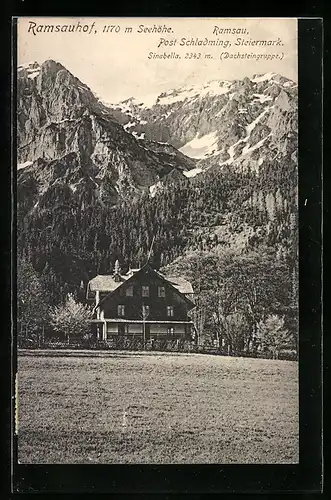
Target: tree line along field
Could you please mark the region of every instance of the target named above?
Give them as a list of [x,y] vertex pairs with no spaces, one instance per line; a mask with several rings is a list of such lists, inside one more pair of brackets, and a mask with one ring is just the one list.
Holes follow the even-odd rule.
[[20,463],[143,463],[156,464],[179,463],[298,463],[298,413],[298,366],[297,362],[189,354],[104,353],[62,352],[26,352],[18,356],[18,458]]

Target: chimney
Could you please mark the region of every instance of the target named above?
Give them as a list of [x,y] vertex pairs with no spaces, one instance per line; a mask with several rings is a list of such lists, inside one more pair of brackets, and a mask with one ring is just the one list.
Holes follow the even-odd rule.
[[114,271],[113,276],[115,281],[117,282],[121,281],[121,270],[118,258],[115,262],[114,269]]

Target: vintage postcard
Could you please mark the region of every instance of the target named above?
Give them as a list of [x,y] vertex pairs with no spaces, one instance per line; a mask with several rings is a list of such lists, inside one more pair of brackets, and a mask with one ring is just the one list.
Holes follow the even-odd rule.
[[16,429],[19,464],[297,464],[299,460],[298,303],[298,95],[297,19],[145,18],[21,18],[17,19],[17,330]]

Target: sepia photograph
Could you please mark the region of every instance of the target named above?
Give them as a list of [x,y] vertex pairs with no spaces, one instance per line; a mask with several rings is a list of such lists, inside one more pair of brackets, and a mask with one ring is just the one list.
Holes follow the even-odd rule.
[[17,354],[15,431],[19,464],[299,464],[299,414],[298,131],[298,83],[297,18],[109,18],[21,17],[17,19],[17,64],[15,68],[17,145],[15,170],[17,229],[17,311],[16,332]]

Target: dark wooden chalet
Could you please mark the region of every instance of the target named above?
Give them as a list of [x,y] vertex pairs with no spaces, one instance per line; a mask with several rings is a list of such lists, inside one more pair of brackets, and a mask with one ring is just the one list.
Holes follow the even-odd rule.
[[87,300],[94,303],[94,312],[93,321],[96,325],[97,338],[104,340],[121,337],[139,337],[145,340],[154,339],[191,339],[193,324],[187,313],[195,307],[193,296],[193,289],[191,283],[184,279],[179,277],[170,278],[151,268],[148,264],[139,269],[131,269],[125,274],[121,274],[118,262],[116,262],[113,275],[99,275],[89,281],[87,288]]

